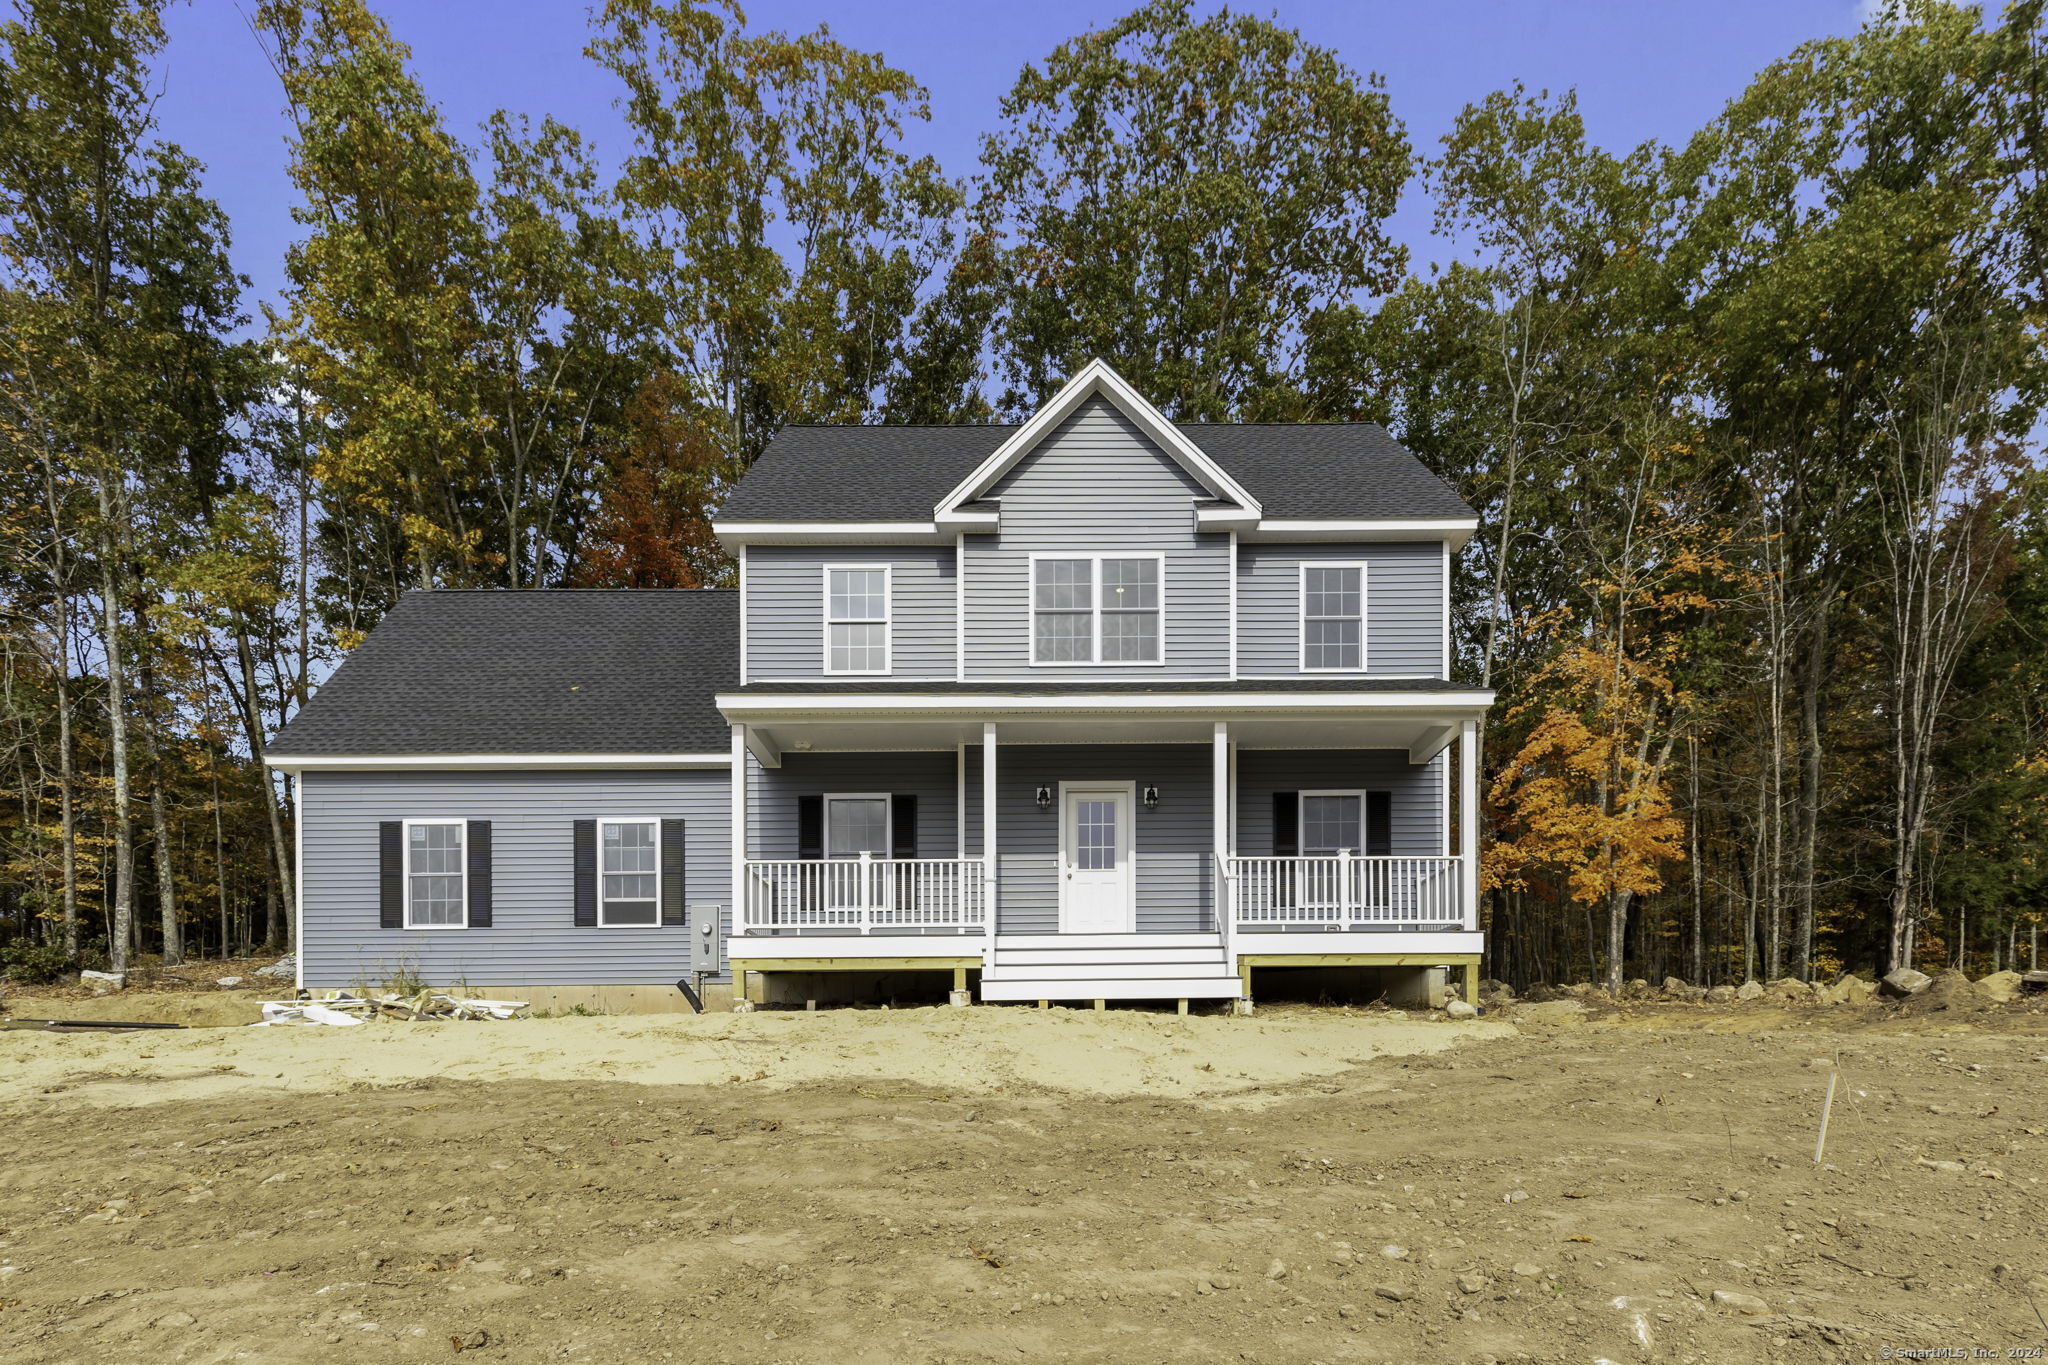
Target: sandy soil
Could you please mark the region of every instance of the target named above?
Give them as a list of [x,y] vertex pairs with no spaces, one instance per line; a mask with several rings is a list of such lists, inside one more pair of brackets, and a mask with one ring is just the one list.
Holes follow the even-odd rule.
[[[2048,1010],[2036,1002],[1949,1021],[1875,1011],[1600,1010],[1589,1023],[1519,1028],[1297,1006],[1247,1019],[987,1008],[62,1036],[0,1032],[0,1362],[292,1360],[852,1361],[1872,1360],[1884,1349],[2048,1345],[2048,1239],[2039,1216],[2048,1170]],[[1826,1165],[1811,1161],[1820,1097],[1840,1066]]]

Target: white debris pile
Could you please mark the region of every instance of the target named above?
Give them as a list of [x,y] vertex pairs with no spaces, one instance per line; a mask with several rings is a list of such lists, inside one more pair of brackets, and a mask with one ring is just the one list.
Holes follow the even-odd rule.
[[403,1021],[514,1019],[528,1008],[528,1002],[477,999],[434,990],[424,990],[410,997],[396,994],[360,995],[345,991],[329,991],[323,998],[260,1002],[264,1020],[252,1026],[295,1025],[356,1026],[377,1018]]

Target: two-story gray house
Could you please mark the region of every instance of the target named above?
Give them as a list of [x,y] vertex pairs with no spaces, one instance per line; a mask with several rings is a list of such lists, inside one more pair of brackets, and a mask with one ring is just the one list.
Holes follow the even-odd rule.
[[511,988],[662,984],[697,973],[759,995],[784,974],[930,970],[984,1001],[1247,1000],[1259,967],[1454,967],[1476,977],[1476,726],[1493,697],[1449,680],[1449,564],[1477,525],[1472,509],[1381,429],[1365,424],[1176,425],[1096,361],[1021,426],[794,427],[780,434],[727,500],[713,528],[740,567],[737,591],[427,591],[408,594],[271,745],[267,760],[295,777],[299,809],[301,985],[345,986],[402,961],[429,978]]

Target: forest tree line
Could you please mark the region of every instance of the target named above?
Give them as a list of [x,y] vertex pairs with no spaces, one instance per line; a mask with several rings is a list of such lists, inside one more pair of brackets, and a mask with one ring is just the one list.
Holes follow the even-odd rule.
[[[253,308],[200,165],[156,128],[152,68],[166,44],[158,0],[16,0],[0,34],[0,935],[17,957],[112,963],[288,946],[295,881],[290,791],[262,770],[263,743],[406,589],[702,586],[732,581],[707,524],[725,492],[786,423],[1014,421],[1099,355],[1176,420],[1382,422],[1480,510],[1481,528],[1455,565],[1455,674],[1501,695],[1485,737],[1486,920],[1493,973],[1515,982],[1676,975],[1703,983],[1903,964],[2028,965],[2048,901],[2042,405],[2048,226],[2043,0],[1989,12],[1921,0],[1775,61],[1684,142],[1603,149],[1589,141],[1573,95],[1512,88],[1477,97],[1438,145],[1415,146],[1382,82],[1274,20],[1156,0],[1023,66],[973,167],[943,167],[911,150],[930,109],[916,77],[829,34],[767,32],[716,0],[601,0],[582,55],[613,76],[630,146],[599,148],[571,126],[510,113],[451,129],[382,19],[360,0],[270,0],[250,18],[277,79],[299,227],[280,300]],[[1448,265],[1420,266],[1387,228],[1404,195],[1427,196]]]

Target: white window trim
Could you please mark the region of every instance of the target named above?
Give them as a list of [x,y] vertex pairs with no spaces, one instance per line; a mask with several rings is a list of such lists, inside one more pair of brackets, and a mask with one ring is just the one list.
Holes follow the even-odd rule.
[[[893,662],[893,565],[885,563],[831,563],[821,566],[821,612],[823,619],[821,634],[821,672],[826,675],[847,676],[886,676],[891,673]],[[836,669],[832,667],[831,628],[836,624],[877,624],[873,618],[835,618],[832,613],[831,577],[834,572],[879,571],[884,575],[883,614],[879,622],[884,628],[884,663],[881,669]]]
[[[464,930],[468,928],[469,897],[468,868],[468,818],[437,818],[408,819],[402,821],[402,852],[404,923],[407,930],[434,931]],[[415,826],[442,826],[455,825],[459,832],[459,864],[461,883],[458,902],[462,912],[462,919],[456,924],[415,924],[413,914],[413,882],[411,832]]]
[[[1297,585],[1297,668],[1303,674],[1365,674],[1368,670],[1368,597],[1369,567],[1367,562],[1351,560],[1303,560],[1298,564]],[[1306,662],[1307,589],[1306,578],[1310,569],[1356,569],[1359,573],[1359,663],[1354,667],[1309,667]]]
[[[1164,667],[1168,651],[1166,555],[1162,552],[1139,551],[1124,553],[1033,552],[1028,555],[1025,636],[1025,656],[1030,667],[1037,668],[1147,668]],[[1104,560],[1129,560],[1150,559],[1156,563],[1159,599],[1158,618],[1158,658],[1151,660],[1101,660],[1102,588],[1102,564]],[[1036,592],[1038,564],[1045,560],[1065,561],[1084,560],[1091,564],[1090,659],[1038,661],[1036,657]]]
[[1359,821],[1356,833],[1358,842],[1351,850],[1354,857],[1367,857],[1368,821],[1369,796],[1383,791],[1389,794],[1391,816],[1391,788],[1348,788],[1344,789],[1305,789],[1298,792],[1296,817],[1297,843],[1302,857],[1330,857],[1336,854],[1307,854],[1305,799],[1312,797],[1357,797],[1359,801]]
[[[661,927],[663,902],[662,829],[660,816],[596,816],[596,883],[597,927],[601,929],[635,929],[644,930]],[[603,862],[604,845],[603,834],[605,825],[647,824],[653,828],[655,859],[655,921],[651,924],[608,923],[606,918],[605,873]]]
[[878,800],[883,804],[883,851],[871,856],[879,860],[892,857],[895,846],[893,819],[894,803],[890,793],[874,792],[856,792],[852,793],[823,793],[821,845],[825,861],[854,861],[859,855],[834,855],[831,851],[831,806],[834,801]]

